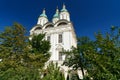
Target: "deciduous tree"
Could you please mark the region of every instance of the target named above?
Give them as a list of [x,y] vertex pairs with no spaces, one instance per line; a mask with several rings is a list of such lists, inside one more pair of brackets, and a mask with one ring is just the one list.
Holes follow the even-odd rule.
[[[44,65],[47,60],[48,60],[50,56],[48,50],[49,52],[50,47],[50,43],[44,39],[45,34],[41,34],[33,37],[29,44],[28,36],[25,35],[26,30],[24,28],[21,24],[15,23],[13,24],[15,25],[6,28],[1,34],[0,32],[0,60],[1,58],[0,65],[0,79],[3,80],[40,80],[40,71]],[[37,42],[38,43],[30,44],[33,42]],[[33,46],[33,45],[37,45],[38,46]]]

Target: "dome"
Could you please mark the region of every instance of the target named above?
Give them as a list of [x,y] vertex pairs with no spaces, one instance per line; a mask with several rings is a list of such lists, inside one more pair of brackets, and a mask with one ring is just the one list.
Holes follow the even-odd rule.
[[54,18],[59,18],[59,11],[57,7],[56,12],[53,17]]
[[53,18],[59,18],[59,14],[54,14]]
[[64,8],[60,11],[63,12],[67,12],[67,9]]
[[44,9],[41,15],[40,16],[40,17],[44,17],[47,18],[47,16],[45,12],[45,9]]
[[67,10],[64,4],[63,3],[63,7],[61,11],[62,12],[67,12]]
[[47,15],[45,14],[41,14],[40,17],[46,17],[47,19]]
[[63,8],[61,10],[60,15],[60,19],[64,19],[70,21],[70,16],[68,11],[67,10],[65,5],[63,3]]

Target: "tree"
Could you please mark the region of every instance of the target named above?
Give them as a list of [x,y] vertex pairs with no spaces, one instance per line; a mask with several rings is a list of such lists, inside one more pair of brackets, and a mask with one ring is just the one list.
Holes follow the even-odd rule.
[[44,78],[43,76],[42,80],[65,80],[64,74],[61,72],[60,71],[60,67],[58,67],[57,62],[55,65],[52,61],[47,67],[48,68],[44,70]]
[[[80,68],[82,71],[82,66],[86,71],[87,69],[87,79],[100,80],[116,80],[120,79],[120,75],[119,77],[120,71],[120,53],[119,55],[120,51],[120,47],[118,45],[120,45],[119,40],[120,42],[119,38],[120,36],[119,29],[117,34],[117,32],[114,33],[116,34],[111,36],[111,33],[107,33],[104,35],[100,34],[102,33],[97,33],[95,37],[96,37],[96,40],[92,41],[88,40],[84,40],[84,38],[82,38],[82,41],[79,41],[78,39],[78,46],[77,48],[72,50],[72,51],[67,52],[68,54],[69,52],[68,57],[65,62],[66,63],[67,61],[67,65],[73,67],[73,70],[75,66],[77,70],[78,69]],[[116,44],[117,41],[117,45]],[[76,54],[77,52],[77,56]]]
[[[105,36],[105,37],[100,33],[99,32],[96,36],[96,40],[94,44],[95,44],[95,48],[93,48],[97,50],[93,50],[93,54],[92,52],[93,55],[89,55],[89,57],[93,58],[91,59],[89,59],[92,64],[91,65],[89,69],[88,67],[88,71],[90,72],[90,76],[94,77],[92,78],[95,79],[103,79],[107,80],[111,79],[115,80],[120,79],[119,72],[120,74],[120,67],[119,69],[120,61],[119,63],[120,55],[120,49],[117,48],[120,48],[116,46],[113,40],[112,36],[109,36],[111,35],[107,33]],[[93,73],[91,73],[92,70]]]
[[30,43],[34,52],[44,53],[48,53],[48,52],[50,48],[50,42],[45,40],[45,38],[44,40],[45,34],[39,34],[37,35],[33,35],[33,37],[30,41]]
[[[14,25],[10,27],[7,27],[4,32],[3,31],[0,35],[0,57],[2,60],[0,63],[0,76],[2,80],[11,80],[12,78],[12,80],[17,79],[18,75],[17,72],[18,74],[17,70],[21,68],[19,67],[23,68],[22,66],[23,64],[21,63],[22,57],[26,51],[25,51],[27,48],[27,42],[26,42],[28,38],[26,37],[28,36],[25,36],[26,31],[25,31],[24,27],[21,27],[23,26],[17,23],[14,23]],[[15,78],[12,77],[12,75],[16,74],[17,75],[13,77]]]
[[112,40],[114,43],[116,47],[120,47],[120,28],[117,26],[113,26],[111,27],[111,31],[110,35],[112,39]]
[[[31,63],[33,60],[33,64],[34,62],[35,61],[40,63],[37,64],[35,63],[38,67],[39,68],[45,67],[44,66],[45,62],[47,62],[49,60],[50,56],[50,55],[49,51],[51,46],[50,47],[50,42],[44,39],[45,38],[45,34],[39,34],[37,35],[33,35],[32,39],[29,41],[31,47],[30,50],[31,48],[30,53],[31,53],[29,57],[31,59]],[[34,67],[34,63],[33,65]]]
[[87,63],[87,59],[85,57],[84,52],[90,49],[94,46],[93,42],[87,37],[80,37],[82,38],[78,38],[78,43],[77,41],[78,45],[77,43],[77,48],[72,47],[72,50],[70,51],[64,51],[64,52],[66,55],[66,59],[63,64],[64,65],[69,66],[67,67],[72,67],[72,69],[76,71],[77,70],[81,70],[82,72],[83,78],[85,75],[85,70],[86,66],[89,66],[85,63]]
[[73,70],[69,70],[68,72],[67,79],[65,80],[80,80],[80,79],[78,75],[77,71]]
[[[50,48],[50,43],[48,41],[44,40],[44,36],[41,34],[37,36],[35,36],[36,38],[30,41],[31,43],[29,43],[28,37],[25,35],[25,31],[26,32],[24,28],[21,24],[15,23],[14,24],[14,25],[5,29],[5,31],[0,34],[0,59],[2,59],[2,61],[0,63],[0,79],[3,80],[40,80],[40,71],[43,67],[45,63],[49,58],[49,54],[48,52]],[[34,40],[34,42],[38,42],[38,43],[34,43],[34,45],[37,45],[39,42],[40,46],[39,44],[36,48],[41,48],[42,45],[43,52],[41,51],[35,50],[35,46],[34,48],[31,44],[33,40]],[[46,46],[43,45],[47,44],[46,45]],[[41,41],[38,41],[39,40]]]

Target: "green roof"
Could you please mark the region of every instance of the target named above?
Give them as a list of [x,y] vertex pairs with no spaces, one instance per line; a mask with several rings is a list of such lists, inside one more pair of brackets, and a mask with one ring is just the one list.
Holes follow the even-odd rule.
[[46,17],[47,19],[47,15],[42,13],[40,16],[41,17]]
[[57,7],[56,12],[53,17],[54,18],[59,18],[59,11]]
[[67,12],[67,9],[64,8],[60,11],[63,12]]
[[42,17],[46,17],[47,19],[47,16],[45,12],[45,9],[43,9],[43,11],[41,15],[39,16]]
[[66,6],[63,4],[63,8],[62,8],[61,12],[67,12]]
[[59,14],[57,13],[55,14],[54,14],[53,18],[59,18]]

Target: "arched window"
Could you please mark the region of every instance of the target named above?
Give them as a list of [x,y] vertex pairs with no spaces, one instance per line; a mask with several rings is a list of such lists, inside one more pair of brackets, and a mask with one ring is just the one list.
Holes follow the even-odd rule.
[[54,26],[52,25],[47,25],[46,28],[52,28]]
[[67,23],[66,22],[62,22],[58,24],[58,26],[67,25]]
[[40,27],[36,27],[38,28],[35,28],[35,30],[39,30],[43,28]]

